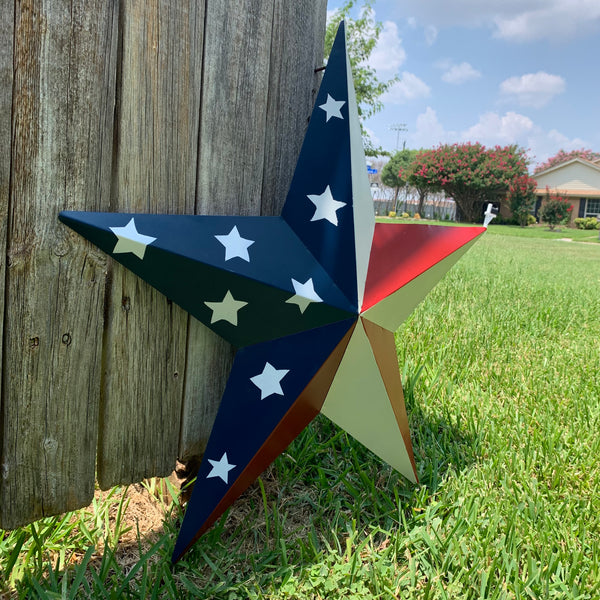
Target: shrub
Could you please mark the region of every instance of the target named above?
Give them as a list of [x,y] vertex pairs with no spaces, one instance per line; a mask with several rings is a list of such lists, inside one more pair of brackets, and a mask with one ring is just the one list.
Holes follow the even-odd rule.
[[540,213],[541,219],[548,224],[551,231],[559,224],[567,224],[573,207],[567,199],[559,195],[550,193],[549,188],[546,186],[546,192]]
[[534,225],[538,222],[537,221],[534,215],[529,214],[527,218],[527,225]]
[[418,212],[414,214],[414,219],[421,219],[420,215]]
[[584,218],[575,218],[574,223],[578,229],[593,230],[600,228],[600,221],[597,220],[596,217],[588,217]]
[[409,213],[407,212],[403,212],[401,216],[401,217],[405,219],[410,217]]
[[395,211],[391,211],[388,213],[388,217],[391,218],[396,218],[397,213]]

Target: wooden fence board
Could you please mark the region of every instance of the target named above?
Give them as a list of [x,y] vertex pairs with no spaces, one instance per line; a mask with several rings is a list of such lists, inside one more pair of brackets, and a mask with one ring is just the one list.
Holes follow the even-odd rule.
[[[207,3],[205,37],[202,106],[199,139],[199,154],[196,197],[196,213],[203,214],[260,215],[262,171],[263,173],[265,140],[272,125],[266,122],[270,49],[270,35],[273,17],[273,0],[214,0]],[[186,381],[179,454],[183,461],[201,453],[210,432],[231,365],[233,354],[232,347],[194,319],[190,317],[186,365]]]
[[[117,127],[111,210],[123,212],[193,213],[196,181],[197,149],[204,8],[198,1],[174,2],[167,0],[126,0],[121,9],[121,61],[118,78]],[[110,261],[111,277],[104,348],[102,397],[98,457],[98,482],[103,489],[119,484],[139,481],[145,477],[169,474],[174,467],[178,446],[184,376],[187,321],[187,314],[123,267]]]
[[[11,145],[12,95],[13,73],[14,6],[12,2],[2,2],[0,8],[0,148],[9,149]],[[3,319],[5,310],[4,301],[4,288],[6,273],[6,262],[4,258],[7,254],[7,223],[8,217],[11,155],[9,151],[0,152],[0,280],[3,286],[0,295],[0,341],[3,336]],[[3,434],[1,402],[2,398],[0,390],[0,453],[2,446]],[[0,488],[2,483],[1,454],[0,456]],[[0,366],[2,363],[2,347],[0,343]]]
[[167,0],[23,0],[2,3],[0,41],[0,145],[11,150],[0,157],[0,245],[6,250],[7,264],[0,263],[0,280],[6,283],[0,302],[3,373],[0,400],[0,528],[10,529],[42,517],[84,506],[92,499],[96,451],[98,480],[102,488],[170,473],[177,457],[195,457],[203,450],[230,367],[233,349],[184,312],[57,221],[60,209],[126,212],[259,215],[279,213],[289,184],[314,96],[314,67],[320,62],[326,0],[186,0],[178,3]]
[[99,252],[87,247],[56,220],[59,209],[101,209],[109,191],[112,130],[112,111],[106,112],[114,89],[115,17],[112,4],[98,0],[51,1],[25,1],[16,3],[11,157],[12,167],[8,225],[8,260],[5,291],[7,306],[4,333],[2,420],[2,478],[0,488],[0,527],[11,528],[38,518],[76,508],[89,503],[93,494],[98,415],[105,259]]
[[[213,15],[224,29],[235,32],[227,49],[221,55],[208,45],[207,56],[214,55],[217,61],[209,66],[203,101],[203,120],[201,129],[198,198],[199,212],[206,214],[279,214],[289,187],[318,86],[319,77],[313,70],[322,62],[326,0],[304,0],[292,3],[282,0],[264,4],[264,13],[258,20],[227,23],[225,15],[234,11],[224,5],[222,13]],[[190,319],[185,393],[180,454],[181,460],[189,460],[201,454],[208,438],[231,366],[233,351],[229,345],[194,319]],[[227,96],[234,95],[240,79],[245,82],[246,96],[255,106],[231,105],[223,116],[222,122],[216,122],[211,107],[226,101]],[[255,149],[251,156],[247,156],[246,146],[240,143],[238,129],[230,124],[240,122],[255,123],[257,137],[248,141]],[[227,171],[231,176],[221,180],[215,179],[210,165],[225,161],[230,161]],[[233,44],[240,39],[247,39],[247,43],[261,44],[258,48],[246,48],[247,54],[237,53]],[[227,79],[222,90],[215,89],[217,74],[224,71]],[[223,141],[223,148],[208,145],[214,136]],[[213,31],[212,43],[216,45],[223,36],[223,32]],[[246,202],[249,193],[256,204],[250,205]],[[260,27],[262,41],[258,39],[255,27]],[[262,66],[261,72],[252,72],[260,62]],[[254,180],[247,180],[250,173],[256,174]],[[257,57],[251,63],[244,56]]]
[[321,75],[314,70],[322,65],[325,28],[326,0],[297,0],[293,2],[278,0],[275,3],[273,31],[271,45],[267,123],[276,124],[267,135],[262,192],[261,215],[280,215],[291,181],[318,89]]

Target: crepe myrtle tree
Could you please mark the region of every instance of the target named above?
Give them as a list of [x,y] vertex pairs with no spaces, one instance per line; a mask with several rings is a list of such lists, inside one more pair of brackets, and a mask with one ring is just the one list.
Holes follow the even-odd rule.
[[576,158],[581,158],[585,160],[592,161],[600,159],[600,153],[588,149],[582,148],[580,149],[574,150],[567,152],[561,149],[557,154],[551,157],[544,162],[537,165],[535,169],[534,173],[538,173],[552,167]]
[[507,196],[507,202],[516,221],[521,227],[526,227],[528,223],[528,218],[535,205],[535,190],[537,186],[537,181],[527,174],[525,174],[513,179],[509,184]]
[[469,142],[461,144],[445,145],[419,152],[412,166],[408,181],[410,185],[435,191],[441,190],[455,201],[462,219],[471,222],[480,222],[486,203],[501,201],[505,198],[511,183],[517,178],[527,174],[528,160],[523,149],[515,145],[501,147],[487,148],[478,142],[474,143]]

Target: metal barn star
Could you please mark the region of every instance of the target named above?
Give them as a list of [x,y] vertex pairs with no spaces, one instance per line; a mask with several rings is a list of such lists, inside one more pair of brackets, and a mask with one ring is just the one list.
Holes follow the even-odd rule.
[[281,217],[190,216],[63,212],[59,219],[126,266],[238,348],[231,372],[180,531],[173,556],[175,562],[291,442],[320,411],[414,483],[416,475],[393,332],[485,228],[479,227],[462,228],[419,225],[375,224],[343,23],[337,35]]

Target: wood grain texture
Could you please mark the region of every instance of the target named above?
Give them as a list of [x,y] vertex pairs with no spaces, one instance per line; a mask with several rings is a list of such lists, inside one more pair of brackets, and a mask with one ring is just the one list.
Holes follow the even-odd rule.
[[[11,143],[12,100],[13,78],[13,45],[14,23],[14,3],[3,0],[0,4],[0,149],[10,149]],[[6,274],[6,262],[4,258],[7,254],[7,222],[8,218],[11,156],[10,151],[2,151],[0,156],[0,280],[3,286],[0,295],[0,341],[3,336],[3,325],[5,309],[4,287]],[[1,419],[2,407],[1,380],[0,382],[0,453],[2,448],[3,432],[3,427]],[[0,344],[0,364],[2,364],[2,348]],[[0,470],[0,488],[2,485],[2,479]]]
[[[169,213],[193,213],[196,182],[197,149],[204,8],[200,1],[172,2],[168,0],[126,0],[121,4],[120,25],[120,57],[116,114],[116,129],[111,210],[119,212]],[[107,320],[104,344],[102,393],[98,457],[98,482],[103,489],[119,484],[136,482],[146,477],[168,475],[174,468],[178,447],[186,349],[187,314],[123,267],[110,261],[111,283],[107,298]]]
[[105,257],[84,244],[56,220],[59,209],[94,209],[109,208],[101,202],[109,194],[112,129],[112,108],[116,21],[111,4],[97,0],[54,1],[25,1],[16,3],[11,157],[12,167],[8,222],[8,260],[5,292],[7,305],[3,343],[4,349],[2,403],[2,473],[0,489],[0,528],[12,528],[38,518],[70,510],[89,503],[93,494],[97,429],[105,265]]
[[260,215],[278,213],[286,196],[318,81],[312,69],[321,62],[326,0],[206,0],[202,1],[136,0],[22,0],[18,3],[2,2],[0,41],[0,145],[11,150],[0,157],[0,243],[6,247],[7,264],[0,264],[0,281],[4,281],[3,364],[0,412],[0,527],[7,529],[87,504],[93,495],[95,454],[101,488],[170,473],[177,457],[197,457],[207,440],[231,364],[232,348],[155,291],[59,223],[56,215],[61,209],[130,212]]
[[[264,167],[264,152],[267,129],[266,120],[271,33],[273,14],[273,0],[215,0],[207,2],[203,64],[202,97],[196,196],[196,213],[201,214],[260,215],[262,174]],[[210,432],[233,360],[233,348],[195,319],[189,318],[185,395],[182,415],[179,454],[181,460],[186,461],[202,452]]]
[[[278,0],[234,2],[212,2],[207,5],[207,14],[196,211],[201,214],[279,215],[289,187],[318,86],[314,69],[322,61],[326,11],[326,0],[304,0],[296,2]],[[202,454],[209,436],[231,367],[233,352],[232,347],[194,319],[190,319],[188,341],[186,381],[179,457],[185,462]]]
[[274,6],[274,19],[272,32],[267,115],[268,131],[266,142],[261,205],[261,215],[280,215],[290,185],[321,79],[321,73],[315,73],[315,68],[322,66],[327,0],[298,0],[291,2],[284,0],[276,0]]

